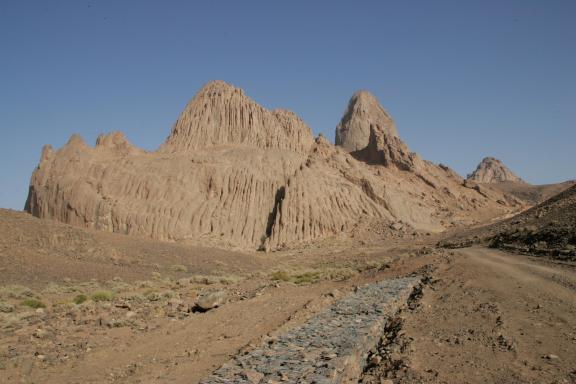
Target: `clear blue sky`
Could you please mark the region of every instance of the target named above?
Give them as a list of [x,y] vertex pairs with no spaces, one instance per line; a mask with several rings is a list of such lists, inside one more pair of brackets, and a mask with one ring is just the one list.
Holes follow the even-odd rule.
[[352,93],[358,89],[370,89],[395,118],[400,134],[412,150],[429,160],[446,163],[463,175],[471,171],[484,156],[496,156],[531,183],[549,183],[576,177],[576,1],[460,1],[143,1],[110,1],[4,0],[0,1],[0,207],[22,208],[26,197],[30,175],[38,161],[42,144],[63,145],[71,134],[79,133],[92,145],[100,132],[123,130],[132,143],[153,150],[164,140],[182,108],[205,82],[220,78],[244,89],[253,99],[269,108],[284,107],[298,113],[317,134],[322,133],[333,140],[334,130]]

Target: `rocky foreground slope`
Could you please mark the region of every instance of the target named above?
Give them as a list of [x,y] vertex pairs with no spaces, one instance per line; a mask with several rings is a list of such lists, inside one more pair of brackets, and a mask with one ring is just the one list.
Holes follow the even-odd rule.
[[[535,255],[546,255],[561,259],[572,260],[576,259],[576,185],[572,185],[568,189],[529,209],[507,219],[488,225],[448,234],[438,244],[448,248],[457,248],[468,247],[474,244],[482,244],[497,248]],[[560,183],[558,187],[567,185],[569,183]]]
[[498,232],[491,240],[491,246],[536,254],[546,254],[562,258],[576,259],[576,185],[504,223],[500,227]]
[[75,135],[59,151],[47,146],[42,151],[40,163],[32,176],[25,209],[37,217],[54,219],[79,226],[120,233],[142,235],[161,240],[187,241],[199,244],[248,249],[280,249],[336,236],[347,236],[358,230],[394,227],[424,231],[440,231],[446,228],[478,222],[520,208],[518,200],[494,189],[465,185],[464,180],[448,167],[427,162],[411,152],[398,136],[393,121],[372,95],[362,91],[354,95],[337,130],[337,147],[321,136],[314,138],[309,127],[295,114],[282,110],[268,111],[245,95],[243,91],[221,81],[214,81],[203,87],[182,112],[165,143],[157,151],[148,152],[135,147],[118,132],[100,136],[94,148]]

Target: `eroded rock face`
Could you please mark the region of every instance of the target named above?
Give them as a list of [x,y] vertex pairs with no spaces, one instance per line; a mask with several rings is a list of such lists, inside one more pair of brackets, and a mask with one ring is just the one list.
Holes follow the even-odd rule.
[[336,130],[336,144],[352,154],[356,158],[366,163],[383,165],[388,167],[394,166],[402,170],[415,170],[421,161],[416,154],[410,152],[407,146],[398,136],[397,130],[391,117],[372,94],[366,91],[361,91],[354,94],[350,100],[346,111]]
[[285,149],[300,153],[307,153],[313,142],[313,138],[310,128],[294,113],[284,110],[269,111],[248,98],[241,89],[229,85],[222,81],[214,81],[206,85],[188,104],[178,119],[161,151],[166,152],[188,151],[206,148],[224,144],[231,144],[255,147],[266,149]]
[[467,179],[473,181],[481,183],[496,183],[509,181],[510,182],[524,182],[521,178],[516,175],[498,159],[491,157],[486,157],[479,164],[474,172],[468,175]]
[[[407,228],[436,231],[506,212],[515,205],[496,203],[505,200],[498,192],[483,194],[463,186],[463,179],[447,167],[440,167],[421,159],[409,151],[398,137],[394,125],[386,126],[379,120],[374,120],[368,144],[363,150],[350,153],[320,137],[313,139],[310,129],[295,114],[284,111],[269,111],[255,103],[240,90],[220,81],[205,86],[186,107],[165,143],[156,152],[147,152],[132,145],[119,133],[99,136],[95,147],[89,146],[75,134],[65,146],[56,151],[47,145],[43,151],[40,163],[32,176],[26,210],[39,217],[50,218],[79,226],[163,240],[192,242],[201,245],[248,249],[276,249],[295,246],[322,239],[370,230],[382,223],[388,228],[390,223],[401,222]],[[342,119],[355,126],[356,117]]]

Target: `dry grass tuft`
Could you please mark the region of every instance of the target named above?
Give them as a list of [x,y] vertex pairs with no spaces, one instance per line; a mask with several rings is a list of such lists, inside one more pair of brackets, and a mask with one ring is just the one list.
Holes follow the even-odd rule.
[[41,308],[45,308],[46,306],[43,302],[37,299],[33,298],[28,298],[22,302],[22,305],[35,309]]
[[94,293],[93,293],[91,298],[93,299],[91,300],[95,302],[112,301],[114,297],[114,293],[109,291],[98,291]]

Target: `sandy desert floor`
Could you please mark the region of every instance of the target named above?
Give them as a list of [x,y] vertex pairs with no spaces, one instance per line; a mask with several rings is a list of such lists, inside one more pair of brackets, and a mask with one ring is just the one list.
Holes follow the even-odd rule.
[[[416,241],[398,241],[394,246],[352,247],[339,246],[279,253],[235,254],[201,248],[203,258],[196,257],[190,265],[183,247],[178,254],[172,244],[156,244],[155,255],[164,247],[180,258],[166,261],[150,259],[141,269],[127,267],[122,260],[109,259],[94,264],[92,271],[74,270],[75,260],[60,264],[60,278],[56,278],[48,259],[38,259],[33,274],[17,274],[23,268],[3,253],[3,285],[1,289],[0,377],[2,382],[43,383],[195,383],[240,351],[250,349],[271,337],[298,325],[360,285],[416,272],[426,278],[422,298],[401,313],[393,365],[388,361],[370,365],[360,380],[366,383],[394,382],[403,383],[433,382],[444,383],[570,383],[576,381],[576,265],[539,258],[516,255],[480,247],[451,250],[434,248],[435,238],[425,237]],[[191,310],[198,295],[215,291],[227,292],[227,304],[204,313]],[[110,235],[109,243],[134,240]],[[144,253],[145,241],[136,249]]]

